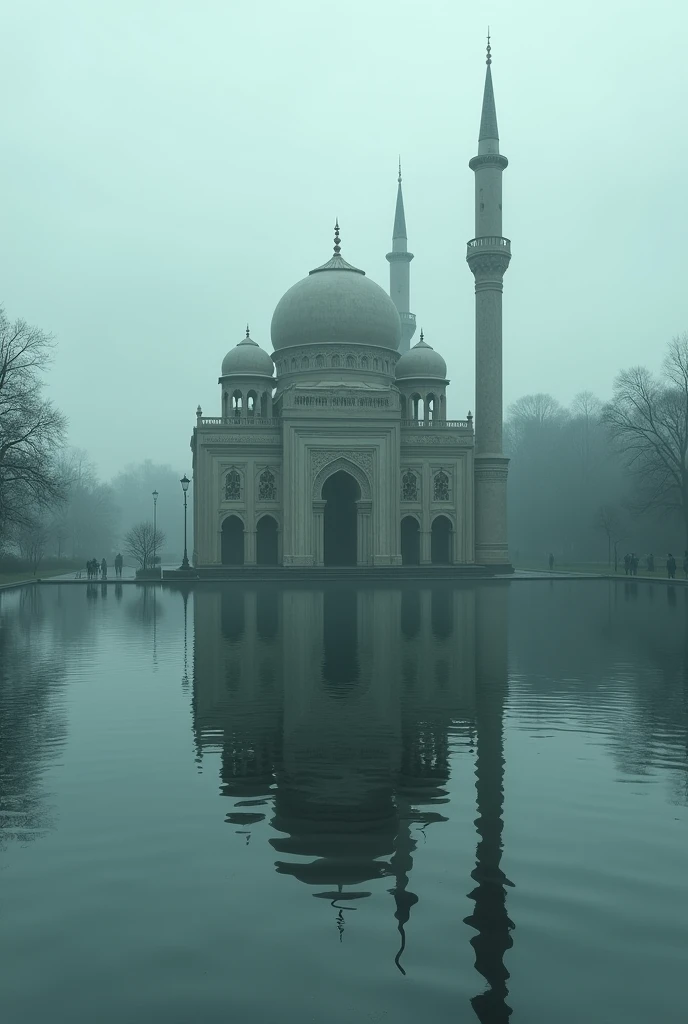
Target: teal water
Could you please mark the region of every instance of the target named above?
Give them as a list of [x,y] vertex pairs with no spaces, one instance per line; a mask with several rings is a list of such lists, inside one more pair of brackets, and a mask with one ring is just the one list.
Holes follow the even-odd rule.
[[48,585],[0,594],[0,1003],[2,1024],[145,1024],[390,1021],[645,1024],[688,1020],[685,975],[688,923],[688,587],[604,581],[532,581],[421,589],[297,589],[201,585],[191,591],[132,586]]

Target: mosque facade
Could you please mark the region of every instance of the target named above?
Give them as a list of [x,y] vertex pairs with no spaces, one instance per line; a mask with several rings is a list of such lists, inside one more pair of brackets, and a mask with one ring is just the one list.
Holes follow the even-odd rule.
[[404,565],[482,566],[493,573],[510,569],[506,525],[507,460],[502,451],[502,280],[510,259],[510,241],[502,236],[502,174],[508,159],[500,154],[489,48],[477,155],[469,163],[475,177],[475,236],[467,244],[467,261],[476,283],[476,408],[462,420],[447,419],[447,370],[445,360],[423,336],[413,345],[417,319],[410,309],[410,263],[400,169],[391,249],[389,294],[342,256],[340,233],[336,224],[333,256],[289,289],[276,305],[271,324],[272,355],[247,335],[225,356],[219,381],[220,409],[218,416],[204,416],[199,406],[193,437],[194,567],[277,565],[288,567],[355,566],[371,569]]

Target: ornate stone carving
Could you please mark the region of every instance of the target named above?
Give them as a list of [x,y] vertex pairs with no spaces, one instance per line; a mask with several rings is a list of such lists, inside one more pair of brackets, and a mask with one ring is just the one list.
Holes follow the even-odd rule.
[[275,476],[269,468],[266,468],[261,474],[259,478],[258,501],[277,501],[277,490]]
[[231,468],[227,473],[225,477],[224,496],[225,500],[230,501],[237,501],[241,500],[241,474],[237,469]]
[[466,447],[472,447],[472,437],[464,439],[458,437],[441,433],[434,433],[428,430],[421,433],[408,433],[402,432],[401,442],[402,446],[410,445],[417,446],[425,445],[434,446],[446,446],[450,445]]
[[433,501],[450,501],[449,486],[449,477],[442,468],[434,474],[433,483]]
[[416,473],[411,470],[407,470],[402,476],[402,490],[401,495],[402,501],[409,501],[414,502],[418,500],[418,478]]
[[281,445],[281,437],[278,435],[270,434],[248,435],[241,432],[222,435],[199,435],[201,445],[214,444],[232,445],[255,444],[268,444]]
[[475,276],[483,275],[487,276],[494,275],[503,276],[508,267],[510,258],[507,254],[496,252],[491,253],[481,252],[478,254],[471,254],[467,259],[471,271]]
[[311,451],[311,480],[315,479],[320,470],[330,463],[340,459],[346,459],[363,470],[370,481],[372,475],[373,461],[371,452],[367,451],[344,449],[317,449]]

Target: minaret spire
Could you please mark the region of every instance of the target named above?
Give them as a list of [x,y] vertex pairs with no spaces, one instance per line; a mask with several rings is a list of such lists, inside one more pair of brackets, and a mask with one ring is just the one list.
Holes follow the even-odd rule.
[[491,71],[491,51],[489,27],[488,28],[486,55],[486,72],[479,135],[479,154],[492,152],[499,153],[499,139],[494,94]]
[[390,264],[390,295],[396,306],[402,322],[402,334],[399,348],[400,352],[407,351],[416,328],[414,315],[409,312],[410,298],[410,263],[414,255],[408,251],[406,223],[402,189],[402,180],[401,157],[399,157],[397,182],[398,182],[392,241],[392,250],[386,257]]
[[502,173],[509,163],[500,153],[491,66],[491,43],[488,29],[485,82],[479,135],[478,154],[468,164],[475,174],[475,237],[468,242],[467,260],[475,279],[476,307],[476,397],[474,477],[475,483],[475,563],[509,569],[506,511],[506,487],[508,460],[502,452],[503,411],[502,406],[502,303],[503,279],[511,257],[511,242],[502,236]]

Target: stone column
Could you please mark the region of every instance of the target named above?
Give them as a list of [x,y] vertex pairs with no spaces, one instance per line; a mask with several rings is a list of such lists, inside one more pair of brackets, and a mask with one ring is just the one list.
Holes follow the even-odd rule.
[[420,565],[428,565],[432,564],[431,555],[431,529],[421,529],[420,536]]
[[314,499],[312,503],[314,536],[315,547],[314,556],[314,565],[319,566],[324,566],[324,512],[326,504],[326,500],[322,499]]
[[246,565],[257,565],[256,544],[256,529],[245,529],[244,534],[244,560]]
[[367,565],[371,562],[370,553],[370,527],[372,508],[372,501],[369,499],[361,499],[356,502],[357,510],[357,565]]

